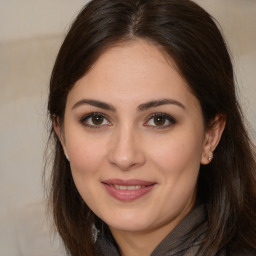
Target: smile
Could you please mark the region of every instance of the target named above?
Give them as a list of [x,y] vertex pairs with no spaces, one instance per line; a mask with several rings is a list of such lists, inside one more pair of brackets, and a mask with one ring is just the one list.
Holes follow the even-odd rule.
[[120,201],[124,201],[124,202],[136,200],[142,197],[152,191],[153,187],[157,183],[140,180],[125,180],[113,179],[111,180],[107,180],[102,182],[108,194],[112,197]]
[[116,185],[111,185],[115,187],[114,188],[121,190],[137,190],[143,188],[141,187],[146,187],[144,186],[137,185],[135,186],[130,186]]

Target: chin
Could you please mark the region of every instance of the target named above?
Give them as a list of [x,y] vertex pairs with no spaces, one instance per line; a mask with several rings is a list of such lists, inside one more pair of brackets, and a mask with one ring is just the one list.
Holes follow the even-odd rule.
[[120,214],[119,213],[118,217],[113,217],[114,215],[113,216],[109,218],[103,219],[107,225],[111,228],[118,230],[130,232],[137,232],[145,230],[149,229],[148,228],[153,226],[153,221],[145,216],[146,215],[131,214],[127,214],[127,213],[122,215]]

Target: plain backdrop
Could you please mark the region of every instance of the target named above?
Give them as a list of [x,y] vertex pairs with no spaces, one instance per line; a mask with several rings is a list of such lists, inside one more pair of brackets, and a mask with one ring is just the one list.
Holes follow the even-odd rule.
[[[47,139],[47,129],[46,106],[49,78],[57,52],[71,22],[86,1],[78,0],[0,0],[0,125],[0,255],[16,256],[21,255],[48,255],[63,255],[58,238],[53,239],[48,223],[45,217],[45,202],[42,184],[43,160],[43,154]],[[239,98],[245,113],[251,137],[256,143],[256,74],[256,0],[195,0],[199,4],[211,13],[218,21],[222,28],[227,41],[230,47],[237,76]]]

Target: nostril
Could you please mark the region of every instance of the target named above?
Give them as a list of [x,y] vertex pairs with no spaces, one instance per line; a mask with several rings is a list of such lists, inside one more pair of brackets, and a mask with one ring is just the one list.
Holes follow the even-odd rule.
[[137,167],[141,166],[145,163],[145,159],[142,153],[136,153],[138,154],[131,155],[128,157],[121,157],[120,154],[118,158],[118,155],[112,155],[109,160],[111,164],[117,167],[122,170],[128,170],[133,169]]

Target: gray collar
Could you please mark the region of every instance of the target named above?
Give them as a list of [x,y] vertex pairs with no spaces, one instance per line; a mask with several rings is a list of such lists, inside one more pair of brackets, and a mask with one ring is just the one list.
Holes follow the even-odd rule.
[[[150,256],[178,256],[195,255],[199,248],[202,242],[206,232],[207,228],[207,221],[205,205],[201,204],[192,210],[181,222],[160,244],[156,247]],[[104,236],[100,236],[97,240],[96,245],[98,252],[99,256],[120,256],[119,252],[114,243]]]

